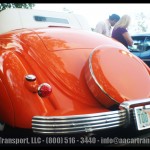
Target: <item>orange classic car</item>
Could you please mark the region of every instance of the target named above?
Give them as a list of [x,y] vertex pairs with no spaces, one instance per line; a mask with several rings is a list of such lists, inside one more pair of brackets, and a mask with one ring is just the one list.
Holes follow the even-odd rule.
[[0,35],[0,117],[0,130],[3,131],[6,124],[15,128],[31,129],[33,133],[54,135],[59,134],[90,133],[109,129],[122,127],[123,130],[133,124],[138,131],[150,129],[150,68],[139,58],[130,52],[120,43],[106,36],[90,31],[82,30],[64,26],[59,26],[58,25],[40,28],[30,28],[18,29],[7,32]]

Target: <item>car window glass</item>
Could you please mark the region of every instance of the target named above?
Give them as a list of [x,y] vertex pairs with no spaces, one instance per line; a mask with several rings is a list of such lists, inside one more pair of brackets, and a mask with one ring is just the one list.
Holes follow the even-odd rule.
[[144,50],[144,46],[143,48],[144,44],[145,37],[141,36],[135,37],[137,36],[133,37],[135,36],[132,37],[133,41],[133,45],[131,46],[129,46],[129,50],[131,51],[135,51],[139,52]]
[[49,22],[62,23],[69,24],[68,20],[63,18],[58,18],[50,17],[38,16],[34,16],[34,19],[37,21],[45,22]]
[[150,50],[150,37],[146,37],[144,41],[144,49],[145,51]]

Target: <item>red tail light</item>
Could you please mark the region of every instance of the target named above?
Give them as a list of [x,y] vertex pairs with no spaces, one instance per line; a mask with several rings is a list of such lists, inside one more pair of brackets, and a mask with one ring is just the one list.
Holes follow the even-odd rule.
[[52,87],[48,84],[46,83],[42,83],[44,84],[39,85],[38,90],[38,95],[42,97],[45,97],[49,95],[52,91]]

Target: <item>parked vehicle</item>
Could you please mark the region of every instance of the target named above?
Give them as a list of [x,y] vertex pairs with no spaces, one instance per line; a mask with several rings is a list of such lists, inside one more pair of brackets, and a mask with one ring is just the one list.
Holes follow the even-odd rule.
[[91,28],[87,20],[82,15],[71,13],[63,12],[47,11],[42,10],[26,9],[15,8],[11,9],[6,9],[0,12],[0,20],[4,21],[0,24],[0,34],[2,33],[6,33],[6,32],[14,29],[27,28],[44,27],[53,26],[53,25],[70,27],[72,28],[86,30],[91,31]]
[[149,66],[150,66],[150,34],[148,33],[145,33],[141,34],[137,34],[132,36],[134,42],[133,46],[129,46],[129,48],[130,52],[131,52],[140,58]]
[[59,134],[80,134],[101,131],[113,128],[127,127],[131,125],[137,128],[137,132],[150,129],[150,116],[148,115],[150,111],[150,69],[141,59],[134,55],[125,47],[120,43],[108,37],[90,31],[72,28],[61,25],[55,25],[38,28],[32,28],[16,29],[7,32],[0,35],[0,117],[0,128],[2,132],[6,124],[14,128],[31,129],[34,133],[54,135]]

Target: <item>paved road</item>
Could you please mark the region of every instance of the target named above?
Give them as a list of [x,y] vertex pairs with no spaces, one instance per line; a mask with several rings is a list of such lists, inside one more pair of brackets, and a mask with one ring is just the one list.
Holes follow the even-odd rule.
[[[137,132],[137,131],[134,127],[131,127],[127,128],[118,128],[100,131],[100,133],[96,132],[92,134],[86,134],[78,135],[80,134],[68,135],[63,135],[65,136],[59,135],[52,135],[54,136],[39,134],[32,133],[32,131],[30,130],[17,129],[9,128],[4,132],[0,134],[0,147],[4,147],[13,146],[15,147],[18,146],[29,147],[27,146],[34,147],[70,147],[79,147],[108,147],[126,147],[130,146],[145,147],[150,147],[150,138],[149,140],[150,134],[150,129],[148,130]],[[143,139],[147,138],[146,139],[146,140]]]

